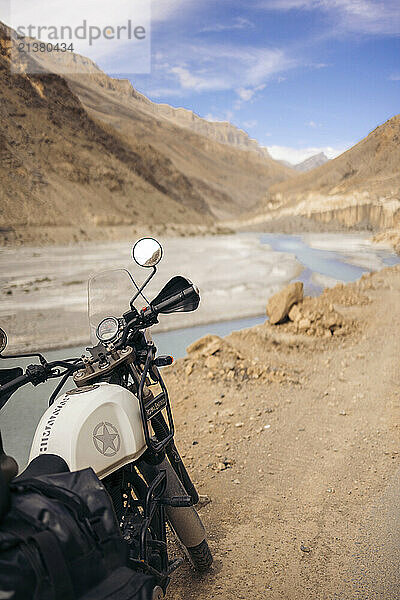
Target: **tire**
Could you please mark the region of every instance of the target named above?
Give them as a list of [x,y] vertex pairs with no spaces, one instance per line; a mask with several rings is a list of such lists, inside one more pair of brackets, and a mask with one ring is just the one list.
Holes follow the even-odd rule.
[[187,548],[188,553],[191,561],[196,571],[201,572],[205,572],[209,570],[213,562],[213,557],[207,542],[207,540],[203,540],[199,545],[191,548]]
[[[184,548],[195,569],[200,572],[204,572],[208,570],[213,562],[213,558],[206,539],[206,534],[204,526],[195,508],[193,507],[166,507],[166,515],[170,526],[180,543]],[[187,495],[185,490],[174,470],[166,458],[157,468],[142,462],[137,466],[149,484],[161,470],[165,470],[167,474],[167,481],[166,496],[171,498],[179,496],[183,496]]]

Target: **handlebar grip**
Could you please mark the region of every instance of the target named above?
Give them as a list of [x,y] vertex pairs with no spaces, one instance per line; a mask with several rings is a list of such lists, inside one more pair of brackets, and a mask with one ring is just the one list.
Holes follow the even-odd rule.
[[30,382],[29,376],[24,374],[18,377],[11,381],[0,386],[0,410],[4,406],[12,394],[25,384]]
[[168,308],[186,297],[196,291],[196,289],[192,284],[191,286],[160,303],[157,305],[151,305],[154,312],[157,313]]

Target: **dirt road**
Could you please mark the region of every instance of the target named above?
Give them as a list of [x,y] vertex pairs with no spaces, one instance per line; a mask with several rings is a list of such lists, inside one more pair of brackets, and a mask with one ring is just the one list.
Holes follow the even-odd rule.
[[270,376],[247,377],[242,369],[229,376],[229,370],[214,371],[212,359],[191,356],[172,368],[168,375],[175,412],[179,445],[202,494],[210,495],[212,502],[201,510],[215,557],[213,572],[201,579],[186,566],[173,576],[169,595],[171,599],[285,599],[395,600],[400,598],[400,534],[399,478],[400,376],[400,269],[395,267],[366,278],[355,287],[360,296],[344,307],[340,304],[340,293],[333,291],[334,307],[352,324],[347,335],[331,338],[288,334],[286,326],[267,325],[231,335],[228,340],[246,360],[258,358],[258,365],[268,366]]

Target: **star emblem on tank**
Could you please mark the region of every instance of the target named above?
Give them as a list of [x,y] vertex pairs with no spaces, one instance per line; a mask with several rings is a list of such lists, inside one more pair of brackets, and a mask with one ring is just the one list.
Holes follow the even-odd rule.
[[107,457],[112,457],[119,451],[121,443],[120,436],[115,426],[108,422],[100,422],[95,428],[93,432],[93,441],[96,448],[101,454]]

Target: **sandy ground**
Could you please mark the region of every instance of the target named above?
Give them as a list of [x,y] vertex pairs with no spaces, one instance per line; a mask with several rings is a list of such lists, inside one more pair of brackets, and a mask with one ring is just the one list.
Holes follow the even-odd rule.
[[[241,355],[241,369],[232,369],[198,353],[180,361],[166,373],[173,402],[179,445],[201,493],[210,495],[212,502],[201,510],[215,558],[212,574],[199,578],[187,565],[174,575],[169,594],[171,600],[220,598],[225,600],[269,598],[276,600],[397,600],[400,596],[400,576],[398,567],[400,558],[399,446],[400,268],[394,267],[363,278],[359,284],[336,288],[325,293],[321,310],[330,302],[348,324],[346,335],[325,337],[293,333],[291,325],[272,326],[268,324],[233,334],[226,339]],[[259,375],[250,375],[252,360]]]
[[[90,243],[67,246],[36,248],[0,248],[0,326],[7,330],[10,340],[10,349],[39,348],[46,349],[87,344],[89,329],[87,315],[87,281],[90,276],[103,270],[123,268],[129,269],[138,281],[143,282],[150,272],[135,265],[131,257],[131,244],[127,242],[108,242],[103,244]],[[146,289],[147,298],[152,299],[169,279],[176,275],[184,275],[199,286],[202,298],[201,306],[195,313],[166,315],[153,332],[262,314],[265,310],[265,300],[301,272],[301,268],[293,256],[272,252],[268,246],[261,245],[256,235],[226,235],[200,238],[161,238],[165,254],[157,274]],[[129,300],[135,290],[123,288],[121,313],[129,308]],[[137,306],[144,306],[142,299]]]

